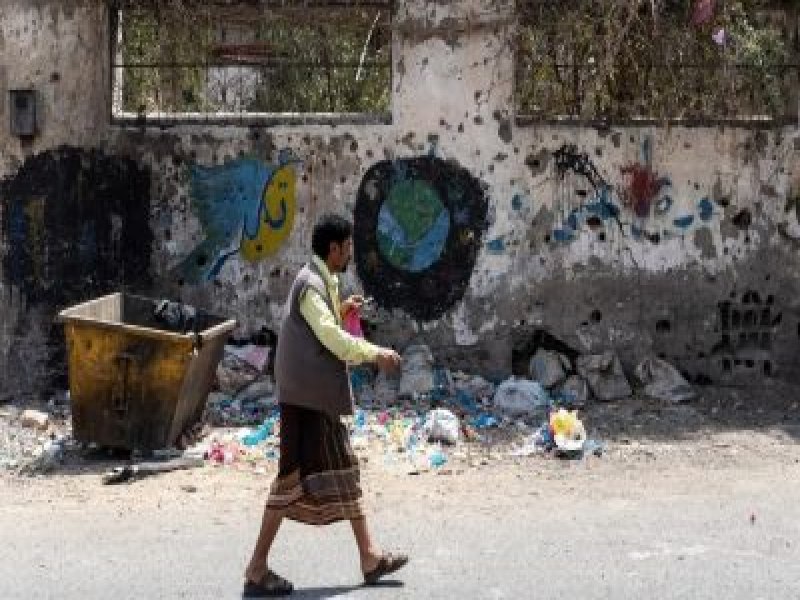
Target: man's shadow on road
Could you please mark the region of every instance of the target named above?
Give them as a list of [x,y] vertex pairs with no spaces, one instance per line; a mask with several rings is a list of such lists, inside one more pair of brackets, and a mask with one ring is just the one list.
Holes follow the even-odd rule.
[[362,590],[366,591],[371,589],[390,588],[399,588],[404,586],[403,581],[391,580],[380,581],[369,586],[363,584],[357,585],[346,585],[295,589],[290,597],[293,598],[323,599],[334,598]]

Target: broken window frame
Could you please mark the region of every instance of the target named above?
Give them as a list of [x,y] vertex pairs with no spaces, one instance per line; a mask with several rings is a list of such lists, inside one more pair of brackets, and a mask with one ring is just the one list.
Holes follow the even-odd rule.
[[[131,4],[140,10],[144,7],[155,12],[169,4],[171,0],[108,0],[109,14],[110,102],[110,118],[113,125],[127,126],[196,124],[217,125],[386,124],[392,123],[392,63],[393,39],[392,28],[395,12],[395,0],[228,0],[216,0],[204,2],[197,0],[182,0],[185,5],[197,4],[210,10],[267,10],[278,11],[280,18],[291,19],[291,14],[303,11],[321,11],[376,10],[376,16],[365,38],[358,60],[317,62],[299,60],[287,55],[270,58],[263,54],[259,56],[258,44],[213,42],[215,52],[213,59],[207,55],[203,61],[172,61],[124,62],[121,55],[123,28],[120,24]],[[293,69],[313,71],[344,69],[355,70],[356,79],[362,73],[378,69],[385,82],[377,82],[385,107],[375,110],[338,111],[334,110],[263,111],[242,109],[181,111],[171,110],[125,110],[122,97],[126,73],[133,69],[150,69],[157,74],[160,69],[177,73],[182,69],[203,72],[205,77],[205,101],[211,92],[208,83],[212,69],[237,69],[242,73],[247,69]],[[367,49],[377,31],[382,28],[386,58],[378,60],[367,57]],[[212,33],[215,27],[210,24],[201,32]]]

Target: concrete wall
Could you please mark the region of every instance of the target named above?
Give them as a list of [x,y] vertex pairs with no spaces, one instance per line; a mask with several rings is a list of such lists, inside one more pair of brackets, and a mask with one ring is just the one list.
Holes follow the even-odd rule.
[[[800,237],[796,129],[636,127],[521,126],[513,113],[512,3],[465,0],[451,3],[402,2],[395,19],[391,124],[371,124],[133,127],[107,126],[106,11],[96,2],[13,2],[0,12],[0,83],[11,87],[28,82],[41,90],[46,117],[41,136],[22,145],[0,127],[4,251],[2,327],[0,334],[0,367],[13,364],[12,355],[21,354],[39,379],[58,366],[40,352],[50,329],[48,319],[59,305],[113,286],[182,299],[238,318],[246,331],[278,324],[280,308],[295,271],[307,259],[313,220],[330,209],[356,217],[356,262],[346,286],[373,294],[381,307],[373,336],[390,343],[428,342],[443,363],[502,375],[536,344],[553,336],[581,352],[615,348],[629,367],[646,352],[659,353],[702,381],[755,382],[766,376],[796,379],[800,318],[795,261]],[[53,237],[46,234],[51,213],[88,260],[52,267]],[[87,282],[79,289],[63,291],[60,279],[71,270]],[[38,172],[59,185],[33,187]],[[6,370],[6,386],[21,376]],[[81,207],[64,213],[63,202]]]

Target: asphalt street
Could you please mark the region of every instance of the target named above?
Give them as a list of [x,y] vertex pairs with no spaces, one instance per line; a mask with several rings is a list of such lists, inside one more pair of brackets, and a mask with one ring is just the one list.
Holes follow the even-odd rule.
[[[279,535],[271,566],[296,584],[296,598],[348,598],[371,599],[410,598],[665,599],[786,600],[800,597],[800,489],[798,465],[782,465],[760,470],[735,468],[704,473],[702,468],[652,472],[616,470],[588,475],[581,472],[550,480],[532,474],[480,474],[410,477],[374,483],[368,500],[377,536],[387,548],[409,551],[413,562],[392,581],[379,588],[362,588],[353,538],[347,523],[319,529],[286,522]],[[241,575],[259,520],[264,489],[247,478],[215,473],[199,481],[191,473],[177,474],[113,488],[98,486],[96,476],[71,476],[18,483],[1,480],[0,507],[0,598],[5,599],[232,599],[241,597]]]

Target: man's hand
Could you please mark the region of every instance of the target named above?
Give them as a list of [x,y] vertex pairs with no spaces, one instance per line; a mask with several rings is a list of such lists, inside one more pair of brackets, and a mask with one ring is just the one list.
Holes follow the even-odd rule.
[[340,308],[341,315],[342,317],[346,316],[349,312],[355,308],[360,308],[364,305],[364,300],[363,296],[359,295],[351,295],[341,303]]
[[402,362],[402,357],[395,351],[388,348],[381,348],[376,357],[376,362],[379,368],[384,371],[392,371],[398,369]]

